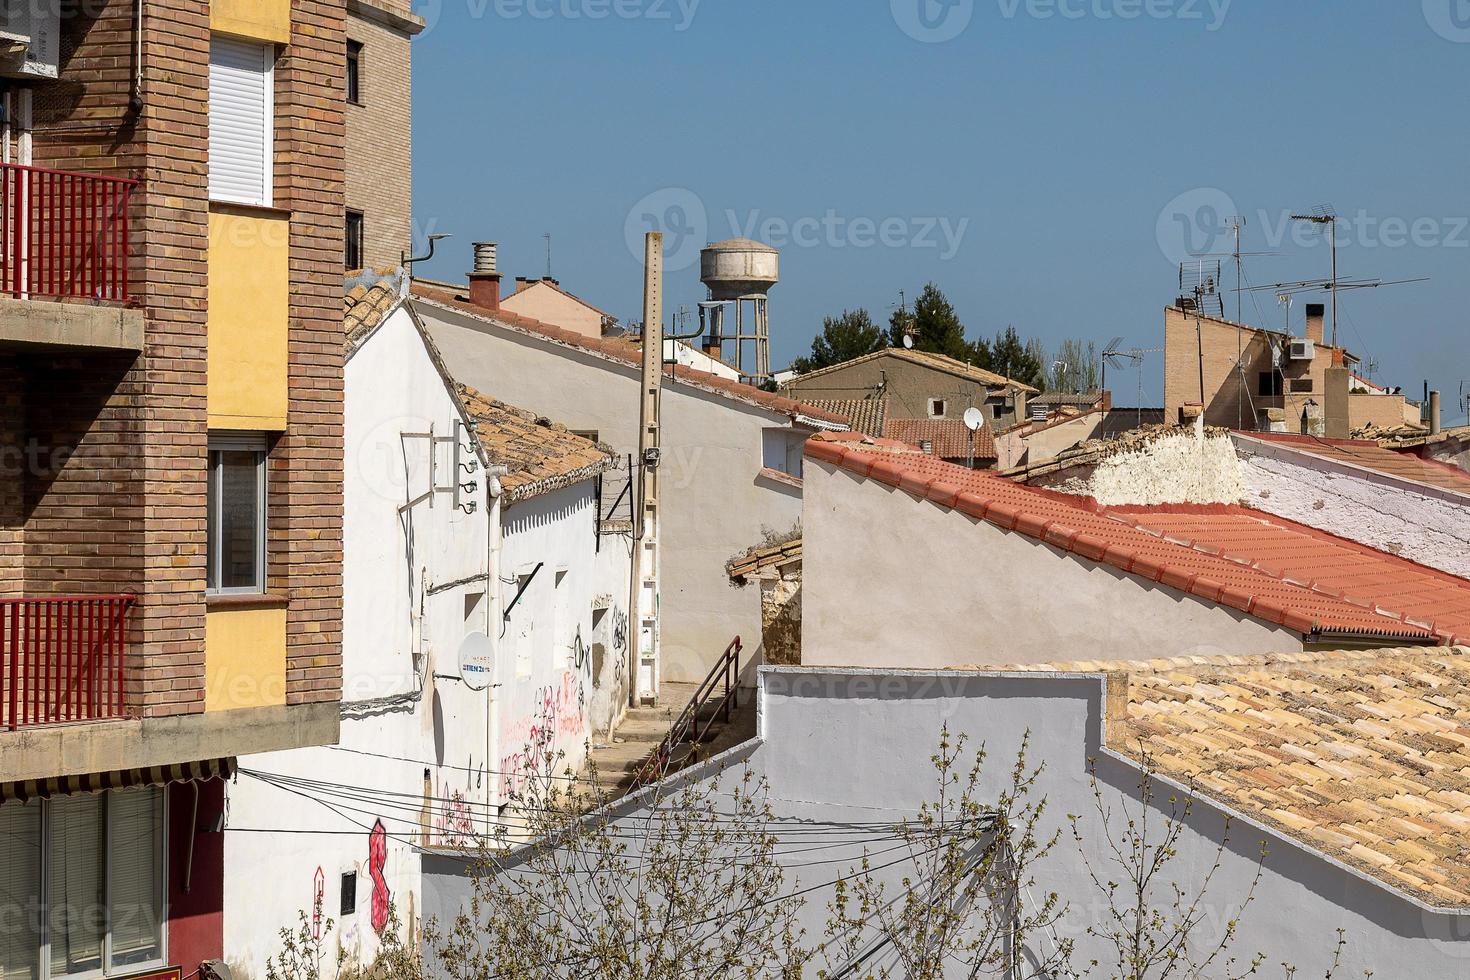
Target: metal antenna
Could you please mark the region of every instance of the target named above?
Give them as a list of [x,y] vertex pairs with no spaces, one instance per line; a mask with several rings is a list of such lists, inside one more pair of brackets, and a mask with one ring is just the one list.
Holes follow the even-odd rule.
[[1337,216],[1331,205],[1319,205],[1307,214],[1292,215],[1292,220],[1301,221],[1327,226],[1328,230],[1331,256],[1331,346],[1338,347],[1338,302],[1337,298],[1338,280],[1338,269],[1336,235]]
[[546,242],[546,278],[553,278],[552,269],[552,236],[550,232],[546,232],[543,236]]

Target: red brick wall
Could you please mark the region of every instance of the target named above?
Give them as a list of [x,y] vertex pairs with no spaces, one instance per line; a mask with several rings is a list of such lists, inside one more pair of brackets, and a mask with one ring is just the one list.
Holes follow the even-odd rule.
[[[202,711],[204,678],[207,250],[208,239],[207,152],[208,6],[187,0],[149,0],[145,21],[141,113],[130,111],[133,0],[111,0],[66,23],[61,81],[37,102],[33,161],[38,164],[140,178],[132,209],[132,283],[135,300],[146,313],[146,350],[126,367],[105,355],[51,364],[53,386],[26,385],[25,416],[82,447],[49,485],[36,485],[31,518],[14,517],[17,502],[0,490],[0,574],[25,563],[28,590],[110,591],[125,581],[142,594],[132,625],[131,699],[150,717]],[[294,6],[292,43],[283,50],[276,73],[276,206],[291,210],[290,426],[272,452],[271,587],[289,597],[288,701],[334,700],[340,687],[341,433],[342,110],[343,0],[301,0]],[[15,422],[14,386],[0,387],[0,439]],[[15,366],[13,358],[0,358],[0,383]]]

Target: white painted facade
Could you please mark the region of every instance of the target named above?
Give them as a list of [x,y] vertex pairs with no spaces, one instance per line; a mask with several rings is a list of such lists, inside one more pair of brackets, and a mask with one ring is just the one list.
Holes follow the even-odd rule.
[[1263,653],[1302,650],[1302,634],[1251,618],[1239,612],[1002,529],[810,457],[806,463],[803,551],[802,665],[921,668],[1240,653]]
[[[331,797],[316,783],[285,788],[243,773],[230,788],[225,857],[224,942],[236,980],[263,980],[267,959],[279,951],[278,933],[321,898],[323,918],[338,920],[326,950],[325,976],[335,975],[338,946],[358,965],[376,954],[388,901],[407,931],[422,927],[420,845],[455,846],[504,811],[508,782],[525,762],[524,741],[565,754],[564,765],[579,766],[596,721],[604,731],[623,711],[627,692],[592,690],[593,644],[612,645],[617,609],[628,589],[628,549],[620,538],[596,539],[592,479],[510,504],[467,427],[456,400],[411,314],[401,306],[350,356],[345,371],[343,690],[340,744],[239,759],[242,770],[342,784],[341,796]],[[465,636],[478,632],[491,637],[493,684],[477,692],[461,679],[459,652]],[[507,620],[501,613],[516,594],[517,577],[540,562],[543,567]],[[343,889],[355,885],[353,911],[343,916]],[[261,902],[263,883],[273,899]]]
[[665,362],[672,361],[683,366],[690,367],[734,381],[739,381],[739,372],[735,367],[681,341],[664,340],[664,354]]
[[[766,533],[792,529],[801,518],[801,484],[763,472],[770,430],[780,430],[782,440],[802,441],[815,430],[777,411],[687,383],[666,379],[663,391],[662,512],[661,677],[670,681],[700,681],[736,634],[754,651],[762,629],[758,592],[731,588],[724,562],[762,540]],[[618,454],[637,453],[640,375],[637,365],[566,344],[446,305],[416,298],[410,301],[457,378],[512,403],[562,422],[575,431],[594,432]]]
[[1301,523],[1463,577],[1470,577],[1470,496],[1450,490],[1406,480],[1366,468],[1317,456],[1236,433],[1234,440],[1243,482],[1244,503],[1256,509]]

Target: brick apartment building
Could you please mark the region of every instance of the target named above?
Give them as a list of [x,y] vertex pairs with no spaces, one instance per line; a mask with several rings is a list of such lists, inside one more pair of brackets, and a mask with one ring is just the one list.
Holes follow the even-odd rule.
[[[1166,423],[1189,422],[1202,405],[1206,424],[1235,429],[1324,434],[1328,398],[1327,373],[1336,361],[1352,372],[1360,360],[1350,352],[1326,343],[1323,304],[1307,304],[1303,335],[1295,337],[1173,307],[1165,309],[1164,395]],[[1346,395],[1348,431],[1372,424],[1386,429],[1420,420],[1419,406],[1399,395],[1350,374]]]
[[99,0],[86,4],[7,6],[9,31],[20,38],[0,46],[4,112],[0,191],[0,885],[7,917],[0,938],[0,975],[38,980],[67,974],[187,976],[221,956],[224,780],[237,755],[334,741],[338,730],[341,582],[341,334],[344,0]]
[[412,170],[411,41],[425,26],[424,20],[410,11],[410,0],[348,0],[346,32],[346,141],[348,165],[345,176],[345,267],[350,270],[396,268],[413,243],[412,212]]

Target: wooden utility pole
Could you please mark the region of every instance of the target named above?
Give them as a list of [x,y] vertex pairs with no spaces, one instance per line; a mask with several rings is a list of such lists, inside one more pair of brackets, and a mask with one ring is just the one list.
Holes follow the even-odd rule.
[[635,533],[632,582],[632,608],[636,617],[630,640],[630,702],[634,705],[657,702],[659,688],[660,610],[660,553],[659,470],[661,447],[661,392],[663,369],[662,290],[663,245],[660,231],[646,234],[639,449],[639,503]]

